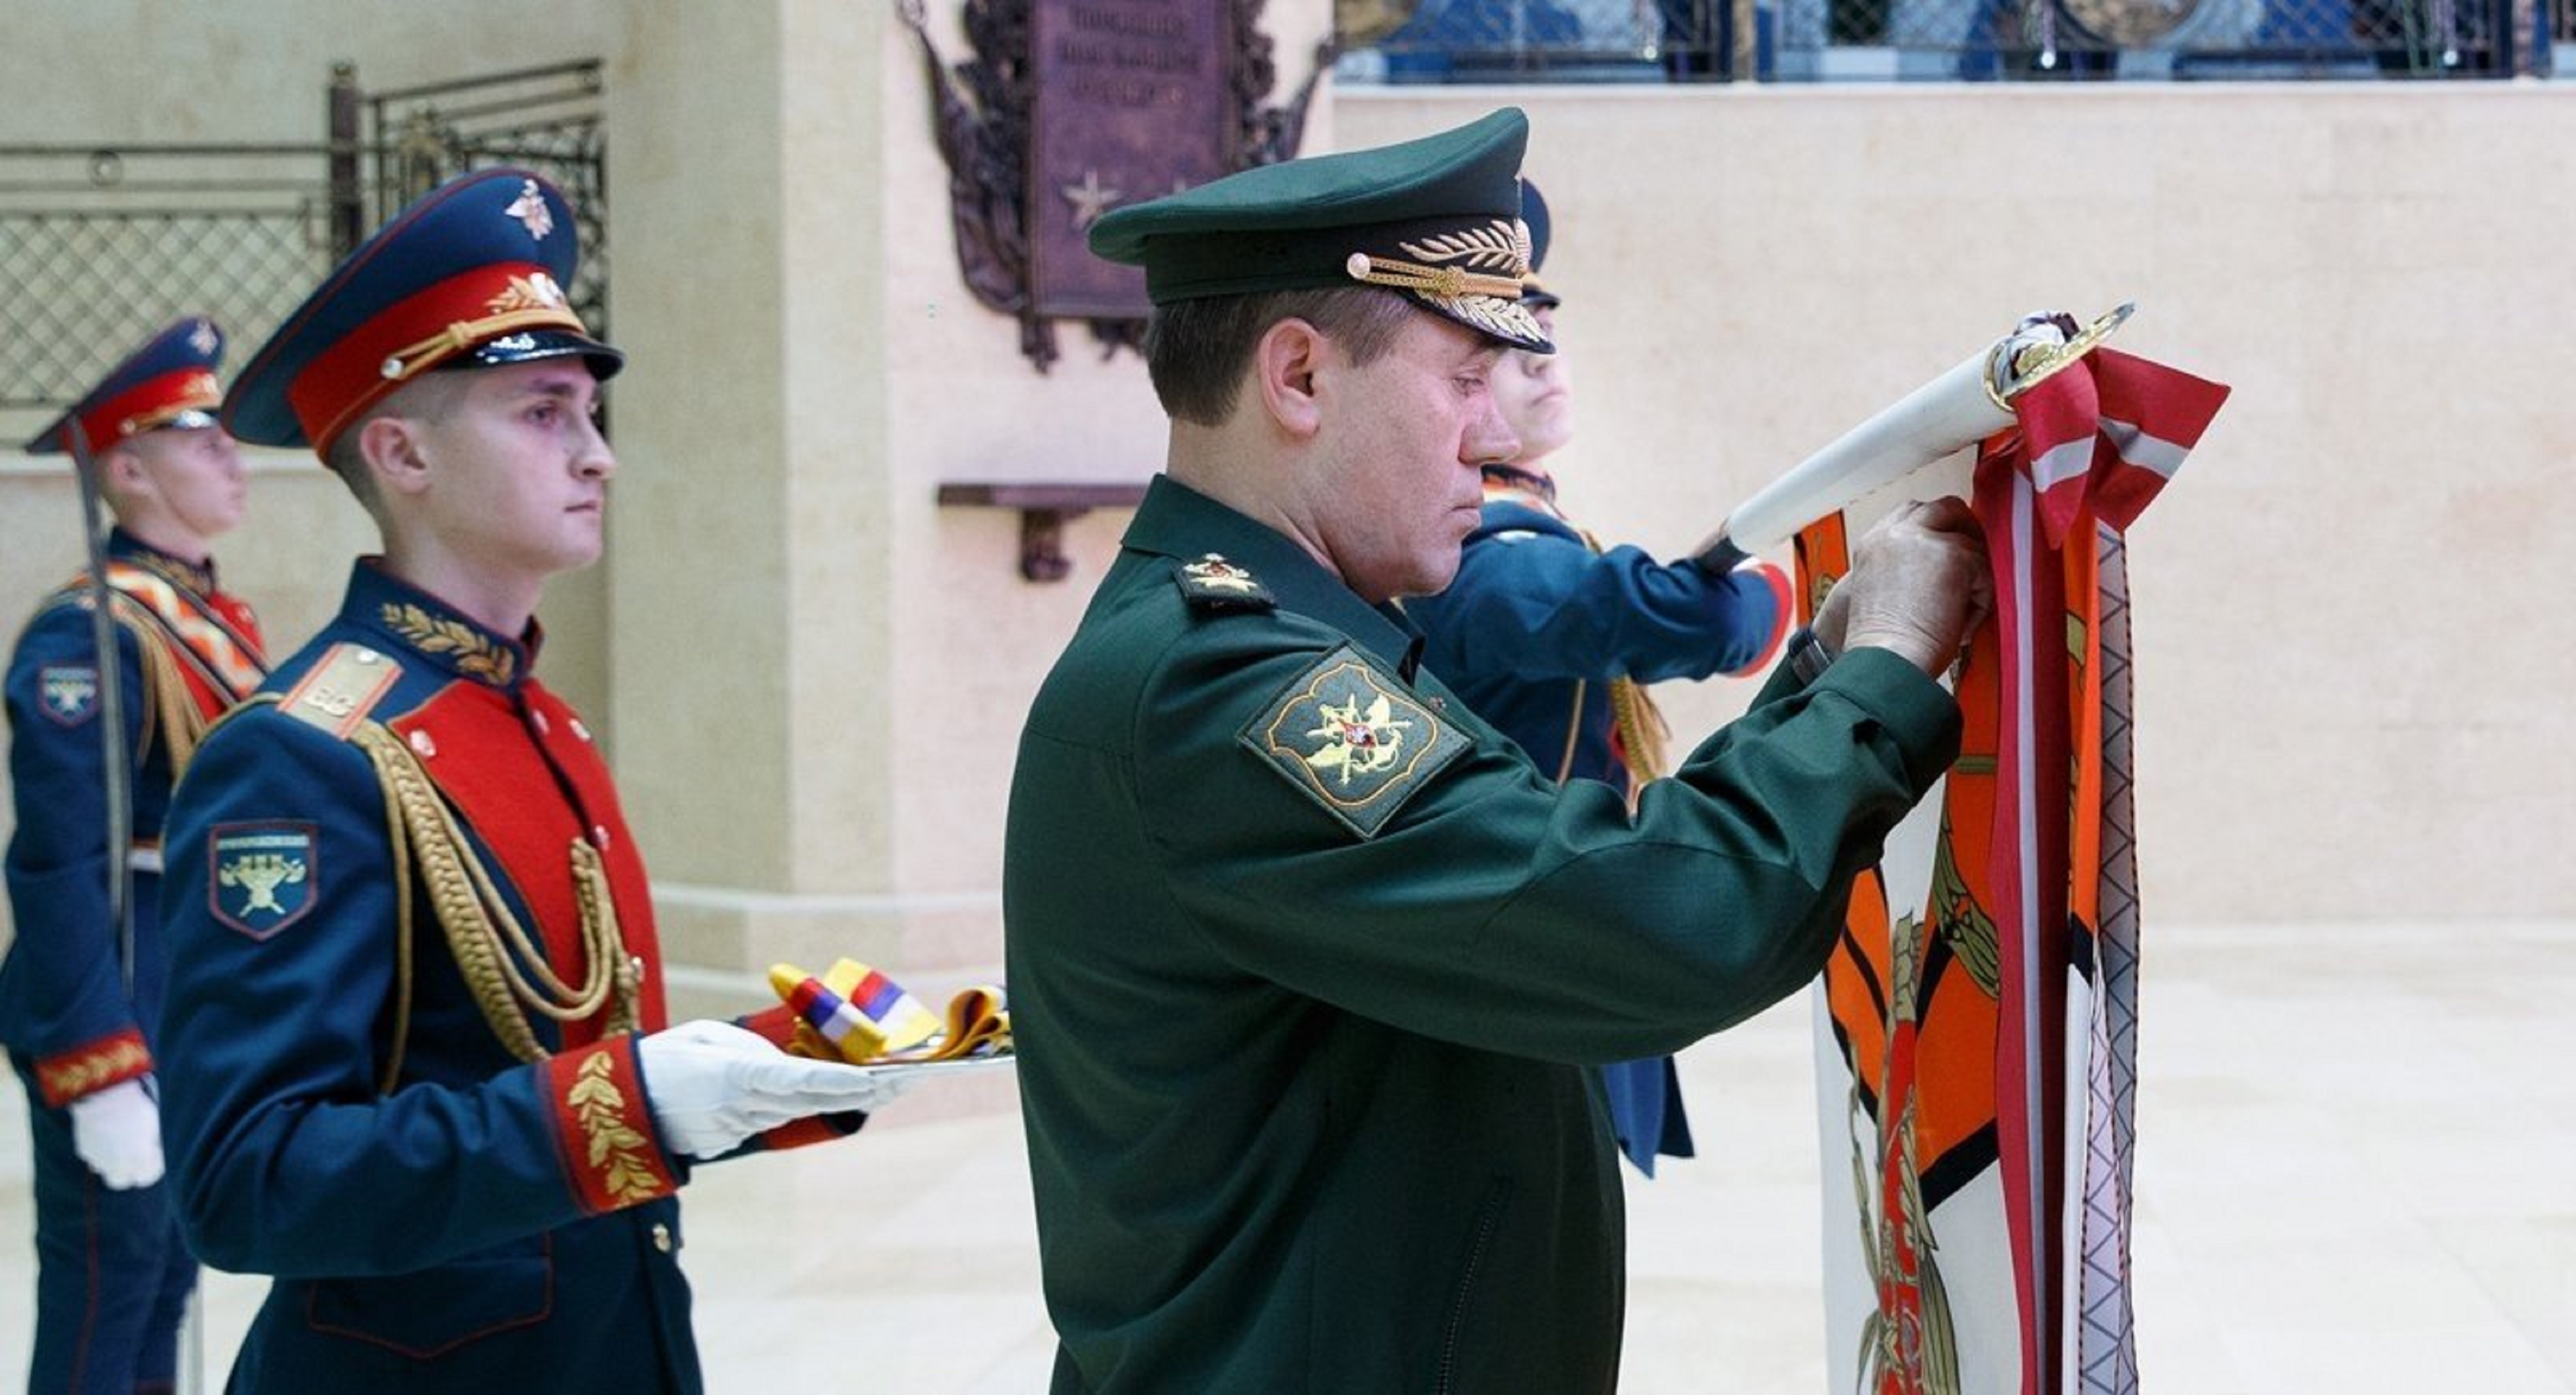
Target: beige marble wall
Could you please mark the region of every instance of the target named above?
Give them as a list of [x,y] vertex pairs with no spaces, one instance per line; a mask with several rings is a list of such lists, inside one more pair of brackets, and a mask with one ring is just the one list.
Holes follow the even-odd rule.
[[[2555,172],[2576,131],[2576,88],[2528,84],[2185,86],[1341,92],[1336,117],[1348,144],[1403,138],[1517,100],[1535,119],[1529,169],[1549,195],[1561,239],[1547,271],[1568,299],[1559,324],[1583,386],[1568,492],[1607,532],[1677,549],[1753,487],[2032,308],[2141,304],[2123,345],[2232,384],[2236,395],[2179,481],[2134,531],[2144,899],[2151,915],[2196,920],[2563,914],[2576,905],[2576,741],[2567,728],[2576,663],[2560,601],[2576,583],[2576,499],[2562,381],[2576,364],[2560,341],[2576,292],[2560,264],[2576,190]],[[1742,692],[1666,688],[1680,726],[1702,731]]]
[[[2544,619],[2576,571],[2552,542],[2571,527],[2551,332],[2572,307],[2553,260],[2576,193],[2543,175],[2576,131],[2576,92],[2462,84],[2440,87],[1344,90],[1319,104],[1311,149],[1395,140],[1519,100],[1535,118],[1531,167],[1557,207],[1564,336],[1583,387],[1569,498],[1603,531],[1678,550],[1753,486],[2033,306],[2142,302],[2126,344],[2236,384],[2237,400],[2137,537],[2147,896],[2156,915],[2228,920],[2570,912],[2576,873],[2552,845],[2571,821],[2576,755],[2554,723],[2576,669]],[[1123,510],[1076,519],[1063,583],[1019,579],[1015,513],[935,505],[943,480],[1141,480],[1162,457],[1162,426],[1135,358],[1104,359],[1077,326],[1044,376],[1019,357],[1015,322],[976,305],[959,280],[919,50],[888,4],[607,0],[551,8],[541,27],[497,0],[428,7],[280,0],[226,7],[220,26],[145,0],[58,1],[43,45],[1,47],[1,140],[311,138],[331,58],[349,56],[380,86],[594,53],[609,60],[616,335],[634,360],[614,391],[621,470],[607,566],[556,588],[547,669],[608,731],[675,957],[723,970],[851,952],[936,979],[997,961],[1000,820],[1020,714],[1113,552]],[[259,513],[226,558],[288,641],[319,623],[366,528],[327,476],[281,456],[261,462]],[[16,615],[73,557],[67,482],[0,463],[0,612]],[[1271,0],[1283,84],[1302,77],[1327,9],[1319,0]],[[1700,732],[1743,700],[1740,684],[1666,690],[1679,727]],[[140,103],[103,96],[94,74],[161,78]],[[952,5],[931,6],[941,59],[965,56]]]

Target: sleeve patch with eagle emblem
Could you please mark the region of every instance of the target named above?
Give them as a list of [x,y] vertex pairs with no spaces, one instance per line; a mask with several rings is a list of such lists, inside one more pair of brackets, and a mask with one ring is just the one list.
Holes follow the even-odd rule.
[[1263,758],[1278,773],[1364,839],[1373,838],[1420,788],[1473,745],[1469,738],[1439,718],[1401,684],[1388,679],[1348,644],[1330,651],[1286,687],[1239,735],[1239,742]]

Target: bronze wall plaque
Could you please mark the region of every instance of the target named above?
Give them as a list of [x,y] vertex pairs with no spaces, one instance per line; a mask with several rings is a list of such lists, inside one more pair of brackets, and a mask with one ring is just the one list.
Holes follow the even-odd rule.
[[1238,103],[1234,89],[1233,0],[1034,0],[1029,44],[1034,93],[1028,178],[1031,290],[1038,315],[1077,318],[1142,318],[1149,310],[1142,269],[1109,263],[1089,254],[1088,225],[1113,207],[1155,198],[1219,177],[1237,168]]

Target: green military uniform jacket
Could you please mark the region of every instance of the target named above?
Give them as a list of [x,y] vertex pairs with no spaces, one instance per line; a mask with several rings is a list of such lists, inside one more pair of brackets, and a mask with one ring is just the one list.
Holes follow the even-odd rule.
[[1821,968],[1853,877],[1956,753],[1958,710],[1944,691],[1899,657],[1858,650],[1804,688],[1777,674],[1754,707],[1645,793],[1634,819],[1608,786],[1557,788],[1411,660],[1417,643],[1394,612],[1369,606],[1288,539],[1167,479],[1157,479],[1076,634],[1034,703],[1019,751],[1005,847],[1007,957],[1048,1305],[1060,1336],[1056,1392],[1610,1392],[1615,1385],[1624,1290],[1621,1194],[1606,1116],[1588,1065],[1673,1051],[1794,993]]

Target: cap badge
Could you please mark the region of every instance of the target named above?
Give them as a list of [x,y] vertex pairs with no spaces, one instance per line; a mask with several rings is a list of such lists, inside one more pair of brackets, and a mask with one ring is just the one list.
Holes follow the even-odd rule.
[[201,318],[196,321],[188,340],[191,347],[201,356],[214,354],[220,343],[219,335],[210,321]]
[[528,230],[533,239],[543,241],[553,230],[552,217],[536,182],[531,179],[523,182],[522,190],[517,199],[503,211],[506,215],[516,219]]

